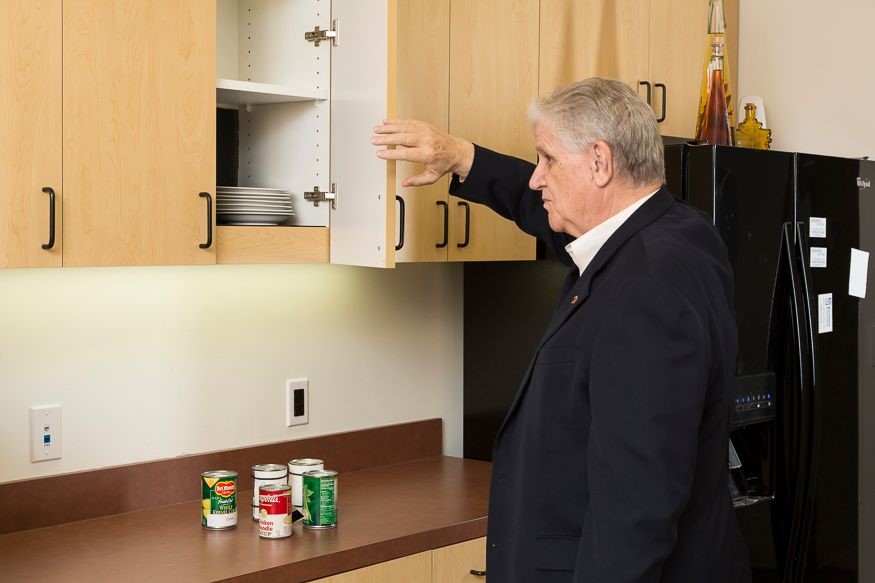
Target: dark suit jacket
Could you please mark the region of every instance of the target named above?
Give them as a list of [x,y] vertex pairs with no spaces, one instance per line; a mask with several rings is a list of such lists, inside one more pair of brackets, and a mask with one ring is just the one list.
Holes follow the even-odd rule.
[[728,419],[737,344],[732,304],[733,282],[726,251],[716,231],[693,209],[678,202],[663,188],[648,200],[612,235],[580,277],[563,247],[572,238],[550,231],[539,193],[527,188],[533,165],[477,147],[472,170],[463,184],[454,178],[451,193],[486,205],[552,246],[572,267],[564,293],[495,441],[489,509],[487,569],[491,583],[566,581],[593,583],[647,582],[714,583],[748,581],[747,552],[734,515],[728,489]]

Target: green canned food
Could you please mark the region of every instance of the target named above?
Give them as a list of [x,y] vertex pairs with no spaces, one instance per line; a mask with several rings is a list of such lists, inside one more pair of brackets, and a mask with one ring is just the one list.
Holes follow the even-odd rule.
[[315,470],[303,474],[303,522],[304,528],[315,529],[333,528],[337,526],[336,502],[337,498],[337,472],[329,470]]
[[223,530],[237,527],[237,472],[225,470],[209,471],[202,473],[202,527],[211,530]]

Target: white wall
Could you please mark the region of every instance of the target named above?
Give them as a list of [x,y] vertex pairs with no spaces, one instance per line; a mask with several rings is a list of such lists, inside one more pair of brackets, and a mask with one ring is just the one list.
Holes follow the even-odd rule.
[[[394,271],[322,265],[21,270],[0,270],[0,482],[304,437],[432,417],[444,418],[444,453],[462,455],[462,295],[460,265],[403,265]],[[32,464],[28,456],[28,410],[31,405],[62,404],[63,458]],[[285,428],[285,379],[304,376],[310,379],[310,425]]]
[[763,97],[769,126],[772,130],[773,149],[854,157],[867,156],[875,158],[875,0],[844,0],[829,2],[819,0],[740,0],[739,81],[738,96],[759,95]]

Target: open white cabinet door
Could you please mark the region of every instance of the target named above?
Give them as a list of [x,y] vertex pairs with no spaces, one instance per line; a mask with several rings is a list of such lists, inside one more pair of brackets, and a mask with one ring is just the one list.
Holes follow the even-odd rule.
[[395,0],[332,0],[332,19],[337,21],[338,44],[331,49],[331,182],[336,185],[336,209],[331,212],[330,263],[377,267],[395,267],[394,237],[395,209],[394,162],[387,162],[375,157],[377,148],[370,143],[373,127],[395,112],[390,90],[394,83],[394,44]]

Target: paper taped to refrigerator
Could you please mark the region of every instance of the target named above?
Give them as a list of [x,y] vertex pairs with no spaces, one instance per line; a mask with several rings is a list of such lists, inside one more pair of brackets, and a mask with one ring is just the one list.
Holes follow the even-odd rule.
[[833,306],[832,293],[818,294],[818,334],[833,332]]
[[810,247],[810,268],[827,268],[827,248],[823,247]]
[[809,238],[826,238],[827,228],[827,223],[826,218],[820,217],[810,217],[809,224]]
[[869,255],[870,253],[853,248],[851,250],[849,283],[849,295],[864,299],[866,295]]

